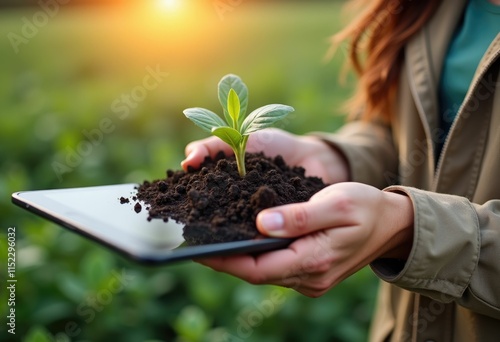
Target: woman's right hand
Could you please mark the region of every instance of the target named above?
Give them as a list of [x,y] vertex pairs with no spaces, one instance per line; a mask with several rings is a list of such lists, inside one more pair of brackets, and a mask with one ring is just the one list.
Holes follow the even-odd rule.
[[[281,155],[287,164],[293,166],[301,166],[305,168],[307,176],[316,176],[322,178],[325,183],[330,184],[347,181],[349,180],[349,172],[347,162],[341,153],[319,139],[312,136],[300,136],[289,133],[279,129],[269,128],[253,133],[249,138],[247,146],[247,152],[264,152],[266,156],[271,157]],[[187,145],[185,149],[186,159],[181,162],[182,169],[187,170],[188,166],[199,168],[199,166],[206,156],[214,157],[219,151],[223,151],[227,156],[233,153],[230,147],[217,137],[210,137],[205,139],[192,142]]]

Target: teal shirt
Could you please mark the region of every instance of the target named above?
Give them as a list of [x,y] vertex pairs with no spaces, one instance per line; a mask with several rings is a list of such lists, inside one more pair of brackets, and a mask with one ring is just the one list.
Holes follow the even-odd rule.
[[[458,26],[448,50],[447,55],[444,62],[439,89],[439,96],[441,116],[441,127],[447,134],[464,99],[478,65],[482,57],[493,40],[500,31],[500,6],[491,3],[487,0],[470,0],[465,10],[462,20]],[[445,142],[437,142],[442,144]]]

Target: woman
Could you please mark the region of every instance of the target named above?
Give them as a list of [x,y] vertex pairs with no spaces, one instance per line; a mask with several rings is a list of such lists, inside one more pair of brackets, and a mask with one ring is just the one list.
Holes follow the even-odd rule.
[[[255,284],[274,284],[293,288],[307,296],[318,297],[347,277],[368,264],[383,281],[371,333],[372,341],[496,341],[500,334],[500,158],[500,0],[399,0],[389,1],[361,1],[368,11],[335,38],[350,40],[351,62],[361,78],[352,104],[355,116],[336,134],[317,133],[306,136],[296,136],[277,130],[260,133],[273,136],[271,143],[262,144],[259,133],[249,139],[249,149],[263,147],[268,155],[281,154],[289,164],[303,165],[310,175],[317,175],[332,184],[306,202],[267,209],[258,214],[257,227],[264,234],[277,237],[299,237],[288,248],[255,256],[235,256],[206,259],[199,261],[217,270],[229,273]],[[197,167],[204,156],[222,150],[229,154],[230,149],[216,139],[210,138],[188,144],[183,165]]]

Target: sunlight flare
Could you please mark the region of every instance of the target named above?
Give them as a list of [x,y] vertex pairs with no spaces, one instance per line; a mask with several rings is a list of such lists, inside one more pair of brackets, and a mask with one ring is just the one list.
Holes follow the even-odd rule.
[[159,7],[165,10],[171,11],[175,11],[180,9],[181,5],[181,1],[179,0],[158,0]]

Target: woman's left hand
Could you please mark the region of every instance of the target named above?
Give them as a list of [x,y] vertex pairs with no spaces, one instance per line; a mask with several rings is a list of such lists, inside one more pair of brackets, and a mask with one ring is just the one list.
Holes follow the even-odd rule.
[[287,248],[257,255],[240,255],[208,258],[197,261],[216,270],[228,273],[254,284],[273,284],[292,288],[306,296],[318,297],[349,276],[378,258],[406,259],[411,249],[413,237],[413,207],[410,199],[404,194],[385,192],[364,184],[350,182],[331,185],[314,195],[308,202],[285,205],[264,210],[257,216],[257,227],[261,233],[274,237],[298,237]]

